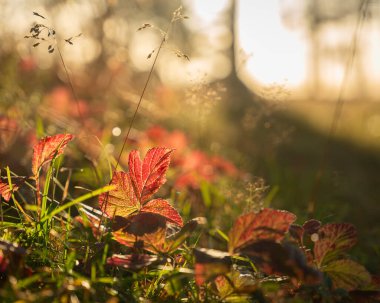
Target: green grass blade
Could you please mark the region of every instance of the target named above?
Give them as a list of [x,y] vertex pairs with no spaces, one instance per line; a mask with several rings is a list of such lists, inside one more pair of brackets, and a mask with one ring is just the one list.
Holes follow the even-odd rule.
[[114,189],[114,185],[108,185],[106,186],[81,196],[57,208],[43,217],[40,221],[41,224],[47,220],[49,220],[59,213],[65,210],[66,209],[71,207],[84,201],[96,196]]

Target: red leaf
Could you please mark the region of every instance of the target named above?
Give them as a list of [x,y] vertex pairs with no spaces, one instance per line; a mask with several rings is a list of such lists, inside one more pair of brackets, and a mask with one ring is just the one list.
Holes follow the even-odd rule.
[[178,212],[166,201],[162,199],[148,200],[160,187],[166,181],[165,175],[170,162],[170,157],[172,150],[165,148],[151,148],[148,152],[143,161],[141,161],[138,151],[132,151],[129,156],[129,172],[115,172],[110,184],[115,185],[115,189],[107,193],[100,195],[99,200],[100,209],[110,217],[120,216],[127,218],[131,215],[148,213],[159,215],[165,219],[165,221],[169,221],[180,226],[183,225],[182,219]]
[[125,219],[125,227],[112,233],[113,236],[116,241],[128,247],[134,247],[147,250],[154,253],[159,252],[166,252],[166,220],[162,216],[151,213],[139,213],[136,215],[132,215],[129,219]]
[[183,223],[183,222],[181,217],[177,211],[177,210],[172,207],[166,200],[160,199],[155,199],[148,202],[141,208],[140,212],[152,213],[160,215],[164,217],[169,221],[182,227]]
[[322,225],[320,221],[313,219],[309,219],[311,220],[306,221],[302,226],[307,234],[311,235],[318,232],[319,229]]
[[73,140],[73,135],[69,134],[59,134],[57,135],[43,138],[34,146],[33,151],[32,170],[35,177],[38,173],[39,169],[45,164],[51,161],[55,157],[63,153],[64,148],[65,148],[69,141]]
[[333,224],[327,224],[321,227],[318,232],[318,239],[315,243],[314,248],[314,256],[316,260],[318,265],[321,266],[337,258],[341,253],[355,245],[357,241],[357,233],[356,229],[352,224],[344,223],[335,223]]
[[[4,182],[0,180],[0,193],[2,197],[3,197],[5,201],[9,202],[10,198],[11,198],[12,192],[10,189],[10,188],[9,184]],[[19,187],[15,186],[13,187],[13,191],[17,190],[18,188]]]
[[129,158],[129,171],[135,194],[140,203],[144,204],[153,194],[157,192],[161,185],[166,182],[165,174],[170,163],[170,157],[172,150],[165,148],[152,148],[147,153],[142,163],[138,151],[131,151]]
[[229,233],[229,250],[231,254],[243,247],[256,241],[265,239],[269,240],[278,241],[282,239],[292,223],[296,220],[296,216],[290,212],[266,208],[258,213],[251,212],[241,216],[237,219]]
[[109,217],[120,216],[127,217],[133,213],[139,210],[140,204],[134,192],[131,180],[129,173],[121,172],[115,172],[111,181],[110,185],[115,185],[115,189],[108,192],[109,193],[104,193],[99,196],[99,204],[102,211],[106,213]]

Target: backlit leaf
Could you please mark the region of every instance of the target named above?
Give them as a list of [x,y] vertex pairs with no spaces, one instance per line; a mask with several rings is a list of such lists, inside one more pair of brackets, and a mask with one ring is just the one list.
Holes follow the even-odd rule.
[[344,223],[333,223],[331,224],[327,224],[321,227],[318,232],[318,239],[314,245],[314,256],[317,263],[320,266],[329,262],[337,258],[343,252],[347,250],[355,245],[357,241],[357,233],[356,229],[352,224]]
[[10,199],[13,193],[17,191],[21,185],[22,184],[25,182],[25,178],[17,177],[19,178],[12,178],[12,190],[11,190],[7,179],[4,179],[0,178],[0,193],[2,197],[3,197],[5,201],[9,202]]
[[148,200],[152,195],[157,192],[161,185],[166,181],[165,174],[168,168],[170,161],[171,149],[163,148],[152,148],[147,153],[143,161],[141,161],[138,151],[132,151],[129,156],[129,172],[115,172],[110,184],[115,186],[115,189],[107,193],[100,195],[99,200],[100,209],[104,212],[111,218],[118,216],[126,218],[137,213],[150,213],[162,216],[168,221],[179,226],[183,225],[182,219],[178,212],[165,200],[161,199]]
[[354,261],[348,259],[339,260],[333,261],[328,264],[322,268],[322,271],[328,275],[332,280],[333,284],[335,288],[342,288],[348,291],[359,289],[368,286],[371,282],[371,276],[367,270],[363,266],[359,264]]
[[170,163],[170,157],[172,150],[165,148],[152,148],[147,153],[143,161],[141,161],[138,151],[131,151],[129,158],[129,171],[136,196],[142,205],[154,194],[157,192],[161,185],[166,182],[165,174]]
[[296,216],[290,212],[265,208],[257,213],[252,212],[240,216],[235,222],[229,233],[229,252],[233,253],[243,247],[259,240],[267,239],[277,241],[281,240],[289,229],[290,225],[296,220]]
[[32,169],[34,176],[37,176],[39,169],[45,164],[51,161],[55,157],[63,153],[64,148],[65,148],[69,141],[73,140],[73,135],[69,134],[59,134],[54,136],[49,136],[42,139],[34,146],[33,150]]
[[128,219],[124,219],[124,228],[120,229],[117,231],[113,232],[114,239],[120,243],[129,247],[138,247],[154,253],[169,253],[175,250],[193,233],[198,226],[204,223],[204,218],[196,218],[188,222],[177,232],[168,236],[169,230],[166,224],[166,219],[159,215],[152,213],[142,213],[142,212]]
[[100,209],[110,217],[112,218],[118,216],[126,217],[139,210],[140,204],[134,192],[131,180],[129,173],[121,172],[114,172],[110,185],[114,185],[115,189],[108,192],[109,193],[104,193],[99,196],[99,201]]
[[177,210],[172,207],[166,200],[160,199],[155,199],[148,202],[142,207],[140,211],[143,212],[155,213],[164,217],[169,221],[182,227],[183,223],[183,222],[181,217],[177,211]]
[[129,247],[135,247],[146,250],[152,252],[156,252],[164,249],[166,233],[166,221],[164,217],[151,213],[140,213],[125,220],[126,225],[124,228],[112,233],[116,241],[120,243]]

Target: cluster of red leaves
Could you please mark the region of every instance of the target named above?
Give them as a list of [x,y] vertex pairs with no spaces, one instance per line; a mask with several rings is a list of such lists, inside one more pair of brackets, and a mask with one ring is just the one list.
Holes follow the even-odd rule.
[[[223,298],[235,293],[248,293],[257,289],[259,281],[251,275],[241,274],[237,268],[231,265],[237,261],[233,261],[232,257],[237,255],[249,258],[262,273],[280,278],[289,277],[295,290],[302,284],[320,285],[323,276],[327,276],[332,282],[334,289],[345,289],[356,298],[368,300],[378,299],[379,293],[375,291],[365,291],[365,289],[379,289],[376,281],[363,266],[348,258],[346,254],[347,250],[353,247],[357,241],[356,230],[353,225],[344,223],[334,223],[323,225],[318,220],[310,220],[301,226],[293,223],[296,218],[294,214],[284,211],[269,209],[264,209],[257,213],[250,213],[240,216],[235,222],[229,233],[228,252],[218,251],[210,249],[195,249],[194,253],[196,258],[195,273],[196,284],[202,285],[208,281],[213,281],[219,294]],[[311,249],[307,248],[304,242],[305,236],[309,236],[309,242],[313,244]],[[290,238],[284,236],[290,231]]]
[[[151,148],[142,161],[137,151],[132,151],[129,155],[129,172],[115,172],[110,183],[116,188],[99,196],[99,207],[113,222],[113,236],[116,241],[128,247],[135,249],[143,249],[153,254],[169,253],[175,251],[198,226],[205,223],[202,218],[196,218],[183,225],[181,215],[164,199],[150,199],[166,181],[165,175],[171,159],[173,149],[163,148]],[[145,254],[132,253],[128,255],[113,255],[108,260],[108,264],[132,269],[150,265],[157,262],[166,261],[158,257]]]
[[153,126],[137,138],[137,142],[138,147],[143,149],[149,146],[160,144],[176,150],[175,156],[173,157],[172,166],[175,172],[175,182],[174,186],[181,189],[186,188],[198,189],[202,181],[214,182],[223,176],[237,176],[239,172],[235,166],[230,162],[219,156],[209,156],[205,153],[199,150],[194,150],[189,147],[189,141],[183,132],[177,130],[170,132],[159,126]]
[[224,280],[218,276],[230,274],[232,262],[231,261],[231,256],[238,255],[249,257],[262,272],[268,275],[287,275],[298,280],[315,283],[320,281],[320,276],[318,272],[309,266],[307,264],[300,251],[293,247],[281,243],[289,229],[292,223],[296,220],[296,216],[289,212],[266,208],[257,213],[251,212],[238,217],[229,233],[228,253],[219,251],[209,250],[195,250],[196,261],[195,270],[196,281],[199,286],[210,279],[219,277],[216,281],[220,281]]
[[[234,265],[237,257],[249,258],[259,271],[267,276],[288,276],[294,287],[299,287],[300,283],[319,284],[323,275],[329,276],[335,288],[342,288],[352,292],[370,287],[373,279],[364,267],[346,256],[346,252],[357,243],[356,229],[350,224],[330,224],[322,225],[318,220],[309,220],[301,226],[294,224],[296,216],[290,212],[266,208],[258,212],[250,212],[237,218],[228,234],[229,241],[227,251],[199,248],[194,249],[195,263],[195,280],[198,286],[212,280],[221,297],[226,296],[234,292],[250,292],[257,288],[257,277],[242,275]],[[205,225],[204,218],[195,218],[184,225],[181,216],[167,200],[152,197],[166,181],[166,173],[170,163],[173,150],[168,148],[151,148],[142,161],[138,151],[132,151],[129,155],[128,172],[115,172],[110,183],[114,188],[110,191],[99,196],[99,205],[102,212],[106,214],[113,224],[113,235],[115,240],[132,249],[132,253],[128,255],[113,254],[107,261],[109,265],[138,270],[146,266],[169,262],[161,255],[174,253],[199,225]],[[34,179],[38,180],[41,168],[62,153],[67,145],[74,137],[69,134],[59,134],[54,136],[42,138],[33,148],[32,169]],[[0,273],[6,273],[13,259],[25,254],[24,250],[11,243],[0,242]],[[0,179],[0,193],[5,200],[9,201],[13,192],[19,189],[24,179],[12,179],[12,190],[7,179]],[[310,237],[312,248],[308,249],[304,242],[306,236]],[[184,158],[178,157],[175,161],[185,167],[198,167],[183,165]],[[94,232],[101,226],[95,225],[93,220],[89,220],[90,226],[94,225]],[[183,136],[182,143],[177,145],[179,149],[187,145]],[[203,158],[202,162],[205,158],[200,153],[197,158]],[[147,252],[141,254],[141,248]],[[100,225],[100,220],[95,222]]]

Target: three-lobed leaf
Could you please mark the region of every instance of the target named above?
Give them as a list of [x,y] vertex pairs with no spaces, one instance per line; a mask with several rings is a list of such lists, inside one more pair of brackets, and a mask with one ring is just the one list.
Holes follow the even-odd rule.
[[141,213],[150,213],[161,216],[170,222],[180,226],[183,225],[182,219],[178,212],[166,200],[160,199],[149,200],[153,194],[157,192],[161,186],[166,180],[165,175],[170,163],[170,156],[173,150],[165,148],[152,148],[147,153],[143,161],[140,158],[138,151],[132,151],[129,156],[129,172],[115,172],[110,184],[116,188],[108,193],[102,194],[99,198],[99,204],[102,211],[112,218],[116,216],[127,217]]
[[42,139],[35,145],[33,149],[32,168],[33,175],[36,177],[41,167],[45,164],[53,160],[53,158],[63,153],[64,149],[69,142],[73,139],[73,135],[69,134],[59,134],[52,136],[48,136]]
[[257,213],[251,212],[238,217],[229,233],[229,252],[232,253],[236,252],[240,249],[256,241],[265,239],[269,240],[278,241],[282,240],[285,234],[289,229],[290,225],[296,220],[296,216],[289,212],[267,208],[265,208]]

